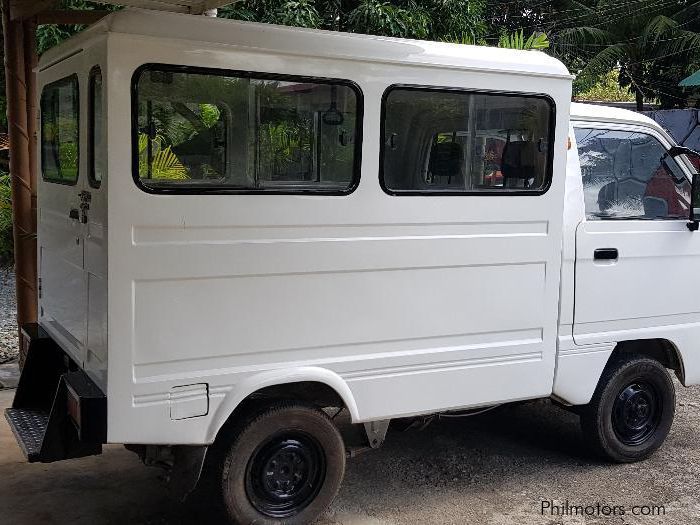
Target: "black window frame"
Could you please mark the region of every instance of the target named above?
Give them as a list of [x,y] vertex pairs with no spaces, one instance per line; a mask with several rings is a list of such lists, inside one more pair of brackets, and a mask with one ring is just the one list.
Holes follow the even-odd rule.
[[[155,63],[147,63],[140,66],[134,71],[131,81],[131,127],[132,177],[137,187],[146,193],[158,195],[200,195],[204,194],[239,195],[261,194],[272,195],[309,195],[346,196],[352,194],[359,186],[361,175],[364,114],[364,94],[359,85],[352,80],[323,77],[271,73],[229,69]],[[139,170],[138,139],[138,83],[142,74],[150,71],[212,75],[263,80],[273,80],[291,82],[303,82],[350,87],[356,97],[356,114],[353,170],[353,177],[347,188],[343,190],[304,188],[258,188],[192,187],[181,188],[173,187],[163,188],[147,186],[141,180]]]
[[[88,78],[88,137],[88,182],[90,186],[95,189],[99,189],[101,185],[101,181],[96,180],[95,175],[96,152],[95,151],[95,101],[94,92],[96,75],[99,75],[102,85],[102,94],[101,98],[103,121],[104,119],[104,81],[100,65],[96,65],[91,68]],[[104,132],[104,126],[102,121],[99,125]]]
[[[381,105],[379,172],[379,183],[383,191],[389,196],[428,196],[432,197],[481,196],[528,196],[537,197],[546,194],[552,185],[554,173],[554,157],[556,130],[556,117],[557,113],[556,102],[550,95],[541,93],[522,92],[491,90],[412,84],[392,84],[386,88],[382,96]],[[386,120],[387,100],[391,92],[396,90],[443,93],[460,93],[472,95],[488,95],[525,98],[532,98],[544,100],[550,106],[550,127],[548,139],[549,143],[547,158],[547,169],[545,175],[545,183],[541,189],[531,190],[516,188],[487,189],[462,191],[426,190],[394,190],[387,187],[385,182],[384,159],[386,144],[385,136],[386,132]]]
[[[76,186],[80,179],[81,143],[81,123],[80,82],[77,72],[47,84],[43,86],[39,104],[40,116],[39,145],[41,152],[41,175],[44,182],[69,186]],[[51,178],[46,176],[46,171],[45,167],[46,159],[45,150],[43,142],[43,132],[45,124],[45,113],[43,109],[43,105],[44,95],[47,89],[66,84],[71,85],[74,83],[75,88],[76,112],[75,110],[77,125],[77,137],[76,146],[77,150],[76,169],[76,176],[74,180],[69,180],[61,178]]]

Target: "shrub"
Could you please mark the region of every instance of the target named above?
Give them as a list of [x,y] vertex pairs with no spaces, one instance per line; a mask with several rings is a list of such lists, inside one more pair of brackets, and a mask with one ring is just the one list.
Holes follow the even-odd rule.
[[11,199],[10,176],[0,170],[0,267],[11,263],[13,258],[12,225],[12,212]]

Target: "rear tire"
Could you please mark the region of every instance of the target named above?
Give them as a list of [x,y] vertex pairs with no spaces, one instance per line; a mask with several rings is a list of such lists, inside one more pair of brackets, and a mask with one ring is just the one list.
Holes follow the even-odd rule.
[[328,508],[339,490],[345,470],[345,446],[338,429],[324,412],[310,405],[293,402],[278,402],[261,409],[240,426],[224,458],[220,477],[222,501],[227,516],[232,523],[240,525],[257,524],[303,524],[313,522]]
[[582,429],[586,440],[597,455],[618,463],[626,463],[638,461],[648,458],[662,445],[670,430],[675,413],[675,389],[669,373],[660,363],[652,359],[634,354],[623,354],[613,358],[604,371],[590,403],[582,408],[580,412]]

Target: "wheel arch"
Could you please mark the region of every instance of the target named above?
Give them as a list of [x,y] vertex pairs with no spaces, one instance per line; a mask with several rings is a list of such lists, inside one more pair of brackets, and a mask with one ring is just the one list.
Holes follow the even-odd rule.
[[657,361],[666,368],[674,371],[681,383],[685,385],[685,371],[682,353],[679,348],[673,341],[663,338],[655,338],[651,339],[644,339],[621,341],[616,344],[611,357],[623,353],[634,353],[648,357]]
[[312,401],[308,394],[313,391],[315,396],[321,396],[317,399],[329,400],[333,398],[341,402],[348,411],[353,422],[358,422],[359,414],[355,399],[347,383],[336,373],[324,368],[316,367],[300,367],[292,369],[270,370],[248,377],[231,389],[217,408],[212,418],[207,435],[207,442],[213,443],[219,433],[226,423],[231,420],[258,395],[266,397],[273,397]]
[[649,338],[645,339],[626,340],[589,346],[585,349],[579,348],[573,351],[558,354],[557,369],[553,386],[553,396],[567,405],[584,405],[589,403],[600,380],[608,364],[617,355],[624,353],[632,353],[645,356],[657,361],[667,368],[673,370],[683,385],[687,385],[687,375],[682,352],[674,341],[664,338]]

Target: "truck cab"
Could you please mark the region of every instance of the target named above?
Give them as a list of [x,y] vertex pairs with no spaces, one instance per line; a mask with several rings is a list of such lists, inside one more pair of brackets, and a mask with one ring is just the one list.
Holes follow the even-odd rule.
[[[181,496],[190,493],[202,474],[214,481],[230,522],[307,523],[325,510],[339,488],[347,456],[382,445],[391,420],[448,412],[454,415],[516,401],[549,397],[580,414],[583,429],[595,452],[618,463],[645,459],[662,444],[673,420],[675,393],[669,369],[686,385],[700,384],[695,266],[700,250],[695,218],[693,166],[656,122],[629,111],[571,104],[571,75],[559,61],[539,53],[269,26],[128,9],[111,15],[43,56],[40,66],[39,323],[25,328],[28,356],[9,420],[29,460],[47,462],[99,453],[103,443],[123,443],[149,463],[169,466]],[[363,436],[361,445],[350,445],[333,418],[342,411]]]

